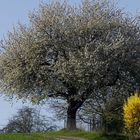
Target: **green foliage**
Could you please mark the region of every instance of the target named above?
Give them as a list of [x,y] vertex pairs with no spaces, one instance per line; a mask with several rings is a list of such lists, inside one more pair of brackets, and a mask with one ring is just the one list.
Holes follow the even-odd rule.
[[122,108],[123,105],[122,101],[119,100],[123,100],[118,98],[117,99],[115,98],[111,99],[110,97],[110,100],[103,106],[105,106],[103,112],[104,112],[102,116],[103,121],[103,125],[105,133],[113,133],[117,134],[118,133],[122,133],[123,127],[123,118],[122,111],[123,113]]

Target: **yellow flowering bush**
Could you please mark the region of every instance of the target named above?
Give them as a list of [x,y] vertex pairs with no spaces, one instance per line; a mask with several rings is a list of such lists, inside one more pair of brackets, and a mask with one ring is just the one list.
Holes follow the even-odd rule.
[[124,119],[125,127],[127,131],[130,135],[136,136],[140,136],[140,97],[137,92],[136,94],[135,92],[135,95],[130,96],[124,104],[123,108],[124,112]]

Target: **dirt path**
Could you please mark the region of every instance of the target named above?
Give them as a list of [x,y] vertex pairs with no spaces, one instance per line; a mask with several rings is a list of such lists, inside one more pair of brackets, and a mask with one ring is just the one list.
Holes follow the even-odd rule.
[[83,138],[73,137],[60,136],[56,138],[59,140],[87,140]]
[[73,137],[63,136],[36,136],[28,135],[28,137],[37,138],[42,138],[44,140],[85,140],[87,139],[77,137]]

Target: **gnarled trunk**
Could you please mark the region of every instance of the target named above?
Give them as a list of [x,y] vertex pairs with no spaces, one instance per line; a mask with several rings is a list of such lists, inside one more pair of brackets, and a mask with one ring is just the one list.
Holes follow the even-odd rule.
[[79,108],[79,106],[80,108],[83,103],[83,101],[71,101],[68,103],[67,118],[67,129],[70,130],[76,130],[77,129],[76,124],[76,113]]
[[69,108],[67,112],[67,129],[70,130],[75,130],[76,128],[76,114],[77,110],[73,110]]

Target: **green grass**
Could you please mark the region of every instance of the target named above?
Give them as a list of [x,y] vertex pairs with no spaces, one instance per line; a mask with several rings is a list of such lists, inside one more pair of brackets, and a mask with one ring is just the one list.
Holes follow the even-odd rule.
[[61,136],[74,137],[78,137],[83,138],[89,140],[128,140],[128,137],[116,135],[111,135],[103,136],[100,134],[96,132],[92,132],[78,131],[74,131],[60,130],[61,131],[51,132],[45,133],[39,134],[41,133],[37,133],[33,134],[36,135],[41,136],[39,135],[45,136],[49,138],[51,138],[55,139],[57,137]]
[[39,138],[40,137],[34,137],[33,135],[33,137],[28,134],[0,134],[0,140],[44,140]]
[[54,140],[59,137],[61,136],[74,137],[78,137],[83,138],[89,140],[128,140],[127,137],[121,136],[116,136],[112,135],[106,136],[102,136],[98,133],[94,132],[76,131],[69,131],[65,130],[61,130],[59,131],[54,132],[40,133],[24,134],[0,134],[0,140]]

